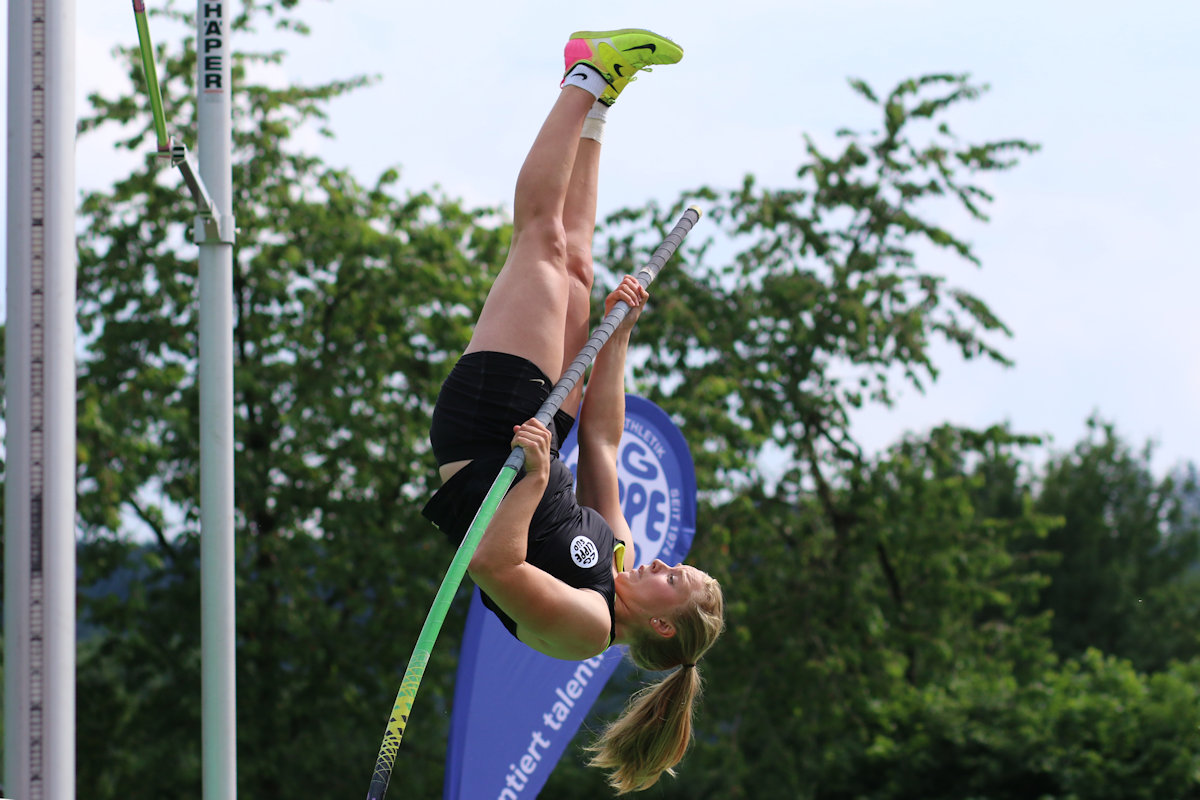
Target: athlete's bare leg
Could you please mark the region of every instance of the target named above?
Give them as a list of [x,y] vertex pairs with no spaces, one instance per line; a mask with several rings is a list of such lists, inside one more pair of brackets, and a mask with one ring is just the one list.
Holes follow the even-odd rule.
[[[563,219],[566,236],[566,260],[569,292],[565,323],[563,363],[559,371],[560,376],[579,353],[588,338],[593,278],[592,246],[594,237],[597,206],[598,179],[601,144],[594,139],[582,138],[579,143],[563,213]],[[573,416],[577,416],[582,396],[583,383],[581,379],[564,401],[561,409]]]
[[528,359],[556,382],[563,369],[565,340],[571,297],[580,293],[568,271],[568,237],[564,222],[564,209],[573,178],[584,120],[596,97],[577,86],[564,86],[533,144],[519,174],[515,191],[513,240],[508,257],[487,298],[466,351],[500,351]]

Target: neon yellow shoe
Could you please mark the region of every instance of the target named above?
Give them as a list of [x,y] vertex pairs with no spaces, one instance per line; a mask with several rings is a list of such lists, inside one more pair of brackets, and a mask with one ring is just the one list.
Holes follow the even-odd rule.
[[609,31],[582,31],[571,34],[565,49],[566,75],[578,62],[589,64],[600,72],[609,85],[600,98],[600,102],[611,106],[628,83],[635,80],[635,73],[653,65],[674,64],[683,58],[683,50],[671,40],[644,29],[621,29]]

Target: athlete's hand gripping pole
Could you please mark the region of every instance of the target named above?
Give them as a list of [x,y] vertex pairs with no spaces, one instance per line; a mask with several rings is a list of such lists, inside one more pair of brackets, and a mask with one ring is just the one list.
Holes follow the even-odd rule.
[[[460,544],[437,593],[420,633],[394,704],[377,759],[367,800],[383,800],[408,718],[433,647],[457,590],[486,528],[525,460],[524,449],[515,446],[501,469]],[[631,308],[626,302],[620,300],[605,317],[567,369],[537,413],[536,418],[549,428],[556,412]],[[643,287],[648,287],[699,219],[702,212],[693,205],[687,209],[670,233],[635,277]]]

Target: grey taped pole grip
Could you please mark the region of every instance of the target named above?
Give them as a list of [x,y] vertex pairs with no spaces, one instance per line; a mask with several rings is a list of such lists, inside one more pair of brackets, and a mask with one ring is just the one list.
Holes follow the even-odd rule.
[[[619,301],[600,323],[561,377],[535,416],[538,421],[549,428],[556,413],[567,396],[577,384],[602,348],[629,312],[630,306],[624,301]],[[702,213],[698,207],[693,205],[688,208],[648,261],[636,274],[636,278],[644,288],[648,288],[660,271],[701,217]],[[519,471],[525,462],[525,451],[519,447],[514,447],[504,465]]]

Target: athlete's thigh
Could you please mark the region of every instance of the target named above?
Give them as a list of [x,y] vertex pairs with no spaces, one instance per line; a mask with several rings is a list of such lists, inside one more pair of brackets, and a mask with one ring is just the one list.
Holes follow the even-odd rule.
[[[559,374],[563,374],[579,354],[587,341],[589,335],[590,309],[591,304],[589,287],[575,278],[570,278],[568,289],[568,298],[564,328],[562,362]],[[581,403],[584,380],[579,380],[563,402],[561,408],[573,417],[577,417]]]
[[513,250],[490,291],[466,351],[499,351],[526,358],[539,367],[551,380],[556,381],[561,374],[569,290],[567,273],[553,260],[542,258],[536,253],[526,256],[518,248]]

